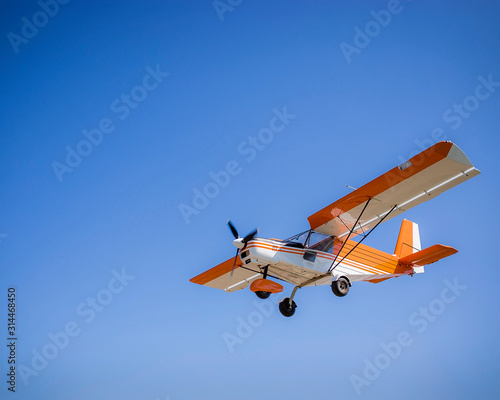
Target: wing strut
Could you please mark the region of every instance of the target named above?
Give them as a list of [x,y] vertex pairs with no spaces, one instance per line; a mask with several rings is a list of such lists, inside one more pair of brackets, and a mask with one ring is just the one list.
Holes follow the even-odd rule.
[[[370,197],[367,201],[361,212],[358,217],[352,229],[347,228],[349,227],[340,219],[341,221],[347,229],[349,229],[349,234],[347,238],[343,243],[340,249],[328,270],[328,272],[331,272],[338,264],[333,267],[339,255],[343,249],[345,245],[349,239],[351,235],[356,228],[356,226],[358,223],[365,210],[370,202],[372,198]],[[361,226],[360,227],[362,230]]]
[[356,244],[341,260],[336,263],[338,257],[348,240],[351,235],[355,229],[358,222],[366,208],[368,204],[372,198],[369,199],[364,207],[352,229],[351,229],[347,238],[343,243],[341,248],[333,261],[331,266],[328,271],[329,272],[333,271],[344,259],[348,257],[349,254],[354,251],[359,244],[361,244],[364,239],[369,236],[369,234],[375,230],[379,224],[383,222],[386,217],[395,209],[397,208],[397,204],[395,205],[381,218],[379,220],[373,228],[365,234],[364,233],[362,239],[358,242]]

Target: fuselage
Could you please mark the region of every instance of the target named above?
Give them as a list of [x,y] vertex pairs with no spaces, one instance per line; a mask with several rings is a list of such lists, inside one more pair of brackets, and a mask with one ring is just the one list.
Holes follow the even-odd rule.
[[[305,286],[313,286],[329,284],[333,280],[343,276],[351,282],[360,281],[370,281],[375,282],[397,276],[406,275],[413,273],[413,268],[399,265],[397,256],[349,240],[342,248],[342,242],[336,242],[329,252],[308,248],[296,243],[285,242],[271,239],[256,238],[249,242],[246,248],[240,254],[242,266],[256,271],[268,266],[270,275],[277,272],[288,281],[296,285]],[[356,244],[356,248],[351,251]]]

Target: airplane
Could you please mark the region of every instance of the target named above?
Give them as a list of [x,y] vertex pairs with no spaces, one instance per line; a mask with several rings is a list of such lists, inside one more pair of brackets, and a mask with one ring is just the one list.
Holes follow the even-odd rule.
[[449,141],[442,141],[435,144],[401,164],[308,217],[310,228],[285,240],[258,238],[256,229],[242,238],[232,223],[227,221],[234,238],[233,243],[237,247],[235,256],[191,279],[193,283],[232,292],[249,287],[260,299],[266,299],[273,293],[283,292],[283,286],[275,280],[287,282],[294,285],[291,295],[281,300],[278,305],[281,314],[286,317],[294,315],[297,306],[293,298],[299,288],[324,285],[330,285],[333,293],[340,297],[346,296],[353,282],[363,281],[377,283],[396,277],[424,273],[424,266],[456,253],[453,247],[438,244],[422,249],[418,225],[406,219],[402,221],[394,253],[390,254],[370,247],[362,243],[381,223],[397,216],[407,210],[432,198],[480,173],[458,146]]

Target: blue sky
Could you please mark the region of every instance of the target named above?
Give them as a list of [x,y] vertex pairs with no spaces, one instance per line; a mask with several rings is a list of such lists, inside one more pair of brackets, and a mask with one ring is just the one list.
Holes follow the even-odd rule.
[[[0,109],[1,155],[0,284],[3,300],[2,343],[7,343],[7,290],[15,287],[17,297],[16,392],[18,399],[120,399],[321,398],[496,398],[499,349],[497,242],[498,154],[500,115],[500,6],[495,1],[382,1],[360,2],[308,1],[231,1],[43,2],[5,2],[1,15],[2,105]],[[441,139],[457,142],[483,174],[404,214],[419,225],[423,247],[439,243],[457,247],[459,253],[425,269],[427,273],[377,284],[356,283],[345,298],[334,297],[328,286],[302,289],[295,297],[299,307],[293,318],[282,317],[274,304],[281,296],[260,304],[249,290],[229,294],[189,283],[189,279],[235,254],[226,222],[229,217],[243,234],[258,226],[261,236],[284,238],[308,228],[306,217],[349,192],[345,184],[358,187]],[[365,243],[392,253],[402,216],[383,223]],[[257,137],[278,114],[283,124],[275,135]],[[0,371],[8,373],[8,349],[2,344]],[[211,198],[195,206],[196,193],[209,187]],[[226,170],[230,180],[214,187],[214,177]],[[454,297],[445,304],[442,292],[451,286]],[[197,211],[182,215],[183,204]]]

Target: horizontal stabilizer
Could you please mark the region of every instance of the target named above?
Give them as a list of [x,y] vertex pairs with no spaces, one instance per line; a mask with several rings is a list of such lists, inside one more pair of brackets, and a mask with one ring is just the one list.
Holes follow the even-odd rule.
[[457,250],[452,247],[437,244],[422,250],[399,259],[400,263],[408,266],[413,265],[424,266],[435,262],[441,259],[451,255],[457,253]]

